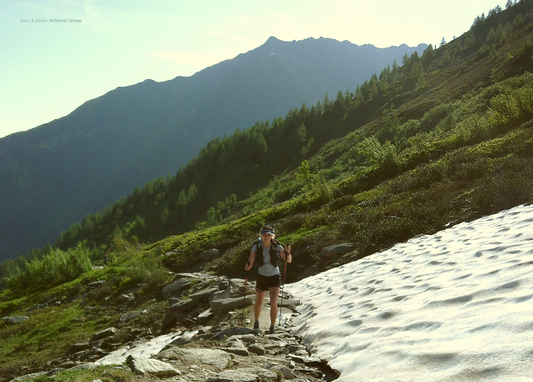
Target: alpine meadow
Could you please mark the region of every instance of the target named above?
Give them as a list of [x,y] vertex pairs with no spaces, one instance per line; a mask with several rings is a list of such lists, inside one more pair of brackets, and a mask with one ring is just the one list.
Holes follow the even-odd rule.
[[[429,45],[422,54],[414,53],[376,73],[354,89],[339,89],[337,94],[324,95],[322,101],[292,109],[287,114],[209,141],[192,160],[175,174],[157,178],[133,190],[130,195],[62,231],[55,243],[1,264],[0,317],[28,315],[27,309],[47,302],[47,307],[31,311],[31,319],[14,326],[0,321],[0,377],[3,381],[24,373],[48,370],[46,363],[69,352],[70,346],[107,327],[119,327],[124,310],[119,308],[118,297],[135,290],[135,311],[147,310],[136,323],[160,332],[168,303],[161,291],[178,273],[202,273],[230,278],[245,278],[243,269],[260,227],[266,222],[274,226],[282,243],[291,243],[295,260],[286,279],[290,283],[360,259],[420,235],[433,234],[448,227],[533,201],[533,0],[523,0],[475,18],[470,29],[461,36],[439,46]],[[102,368],[88,379],[136,380],[130,372]],[[350,252],[324,257],[321,249],[341,243],[351,243]],[[174,325],[179,328],[194,326],[185,316]],[[199,255],[215,248],[218,255],[207,258]],[[99,281],[106,281],[97,288],[87,286]],[[126,333],[116,335],[125,342]]]

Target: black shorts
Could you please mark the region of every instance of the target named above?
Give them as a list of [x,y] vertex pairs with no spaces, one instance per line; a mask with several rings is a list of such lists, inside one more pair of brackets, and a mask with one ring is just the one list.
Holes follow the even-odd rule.
[[258,277],[256,283],[256,291],[259,292],[264,292],[269,290],[269,288],[278,287],[280,287],[281,283],[281,276],[280,274],[268,277],[260,274],[258,274]]

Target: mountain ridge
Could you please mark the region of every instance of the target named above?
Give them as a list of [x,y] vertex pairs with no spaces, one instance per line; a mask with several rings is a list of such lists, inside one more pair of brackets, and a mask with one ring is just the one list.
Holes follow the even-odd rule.
[[[326,94],[356,87],[356,73],[361,72],[365,79],[382,68],[365,63],[363,70],[354,69],[350,61],[368,55],[352,52],[347,44],[329,39],[292,42],[270,39],[260,47],[202,70],[189,77],[178,77],[161,83],[148,79],[139,83],[117,88],[86,102],[67,115],[26,132],[18,133],[0,139],[0,208],[5,212],[0,223],[0,227],[6,234],[0,245],[1,259],[11,258],[56,239],[59,232],[87,214],[97,211],[132,192],[136,186],[141,186],[158,176],[173,174],[190,160],[212,138],[250,127],[257,121],[273,119],[285,114],[291,107],[300,107],[303,102],[316,101]],[[376,48],[380,62],[394,61]],[[401,52],[396,51],[396,58],[400,59]]]

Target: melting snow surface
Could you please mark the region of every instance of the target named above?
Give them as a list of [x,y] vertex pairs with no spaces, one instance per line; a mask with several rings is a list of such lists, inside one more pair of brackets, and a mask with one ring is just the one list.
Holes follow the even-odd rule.
[[419,237],[387,250],[286,286],[287,291],[302,300],[301,315],[296,319],[293,333],[303,338],[317,356],[327,359],[332,367],[342,373],[338,381],[479,381],[484,380],[533,381],[533,206],[520,206],[468,223],[464,223],[430,236]]

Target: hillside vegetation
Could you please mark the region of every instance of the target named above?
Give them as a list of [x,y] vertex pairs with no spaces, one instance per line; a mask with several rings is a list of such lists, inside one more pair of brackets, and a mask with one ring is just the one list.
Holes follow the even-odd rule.
[[[3,263],[4,291],[0,298],[1,313],[5,316],[51,296],[71,294],[90,280],[106,279],[113,280],[106,292],[115,296],[139,284],[146,301],[158,296],[158,288],[168,280],[167,270],[178,272],[196,270],[243,277],[243,268],[260,226],[266,222],[274,224],[281,242],[292,242],[295,259],[287,274],[288,281],[298,279],[304,271],[316,272],[366,256],[417,235],[434,233],[452,225],[533,200],[533,26],[533,2],[524,0],[503,10],[498,8],[476,19],[471,29],[460,37],[437,48],[430,46],[421,56],[415,54],[373,76],[352,93],[339,93],[334,100],[326,99],[310,107],[305,105],[271,122],[261,122],[249,129],[211,141],[200,154],[174,176],[155,180],[97,214],[90,215],[61,234],[55,246],[34,251],[23,258]],[[98,264],[107,252],[112,266],[99,270],[72,272],[70,278],[53,283],[41,280],[30,272],[44,268],[45,263],[59,264],[75,250]],[[320,254],[323,247],[344,242],[353,243],[355,249],[342,257],[324,258]],[[31,328],[17,332],[10,328],[1,337],[21,336],[36,358],[45,341],[37,343],[28,332]],[[200,262],[197,255],[210,248],[217,248],[223,254],[210,262]],[[0,356],[0,362],[9,362],[23,351],[12,344]],[[96,322],[89,320],[94,327],[105,325],[117,318],[111,315]],[[101,301],[102,296],[93,291],[93,302]]]
[[0,243],[0,263],[57,240],[59,231],[80,220],[88,213],[94,213],[157,177],[175,173],[192,158],[213,138],[233,133],[236,128],[249,127],[257,121],[271,119],[287,113],[291,107],[298,107],[304,102],[315,103],[327,93],[334,94],[339,90],[351,89],[371,76],[376,70],[401,59],[405,52],[415,50],[421,54],[427,45],[411,48],[406,45],[381,49],[369,45],[361,46],[325,38],[283,42],[273,37],[258,48],[207,68],[189,77],[179,77],[163,82],[148,80],[126,87],[120,87],[85,103],[68,115],[33,129],[0,139],[0,229],[4,234]]

